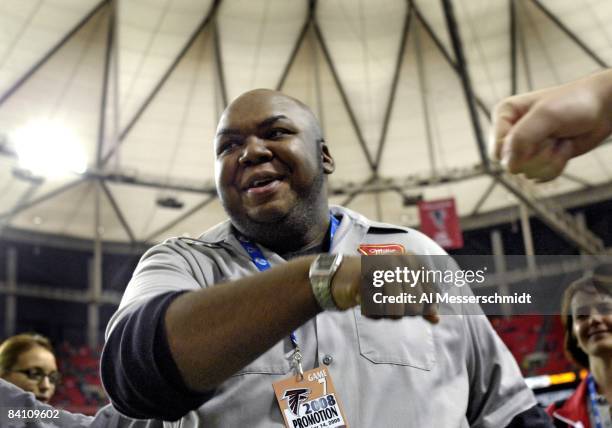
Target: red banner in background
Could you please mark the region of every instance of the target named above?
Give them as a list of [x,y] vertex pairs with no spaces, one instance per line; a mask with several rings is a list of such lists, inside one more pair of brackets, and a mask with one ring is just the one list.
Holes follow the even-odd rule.
[[430,201],[419,201],[418,205],[421,227],[421,231],[435,241],[441,246],[446,249],[455,249],[463,247],[463,239],[455,204],[454,198]]

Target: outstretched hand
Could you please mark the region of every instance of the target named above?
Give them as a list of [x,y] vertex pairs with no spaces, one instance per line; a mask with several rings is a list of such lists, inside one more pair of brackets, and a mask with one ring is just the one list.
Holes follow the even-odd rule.
[[501,162],[502,167],[513,174],[524,173],[527,177],[541,181],[552,180],[561,174],[569,160],[593,149],[612,133],[612,70],[607,70],[574,82],[551,88],[510,97],[498,104],[494,111],[491,142],[493,158]]

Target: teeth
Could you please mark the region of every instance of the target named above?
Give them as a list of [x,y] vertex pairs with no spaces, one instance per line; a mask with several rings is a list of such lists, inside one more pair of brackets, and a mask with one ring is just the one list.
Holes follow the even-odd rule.
[[254,181],[252,187],[258,187],[264,184],[266,184],[274,180],[275,179],[270,178],[268,179],[262,179]]

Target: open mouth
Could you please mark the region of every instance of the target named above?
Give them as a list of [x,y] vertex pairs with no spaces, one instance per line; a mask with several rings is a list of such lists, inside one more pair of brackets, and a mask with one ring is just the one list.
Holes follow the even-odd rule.
[[285,177],[275,174],[268,174],[257,174],[250,178],[247,182],[243,189],[246,193],[257,194],[264,193],[268,191],[273,190]]
[[247,190],[251,189],[264,187],[269,184],[273,182],[279,180],[276,178],[265,178],[267,179],[262,179],[256,180],[249,185],[247,189]]
[[279,179],[269,179],[267,180],[259,180],[251,186],[247,188],[246,192],[249,194],[262,194],[274,191],[279,184],[283,181]]

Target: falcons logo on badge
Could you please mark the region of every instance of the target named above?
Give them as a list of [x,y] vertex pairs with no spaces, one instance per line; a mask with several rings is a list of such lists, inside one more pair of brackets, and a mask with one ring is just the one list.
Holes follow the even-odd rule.
[[294,389],[286,390],[282,398],[288,400],[288,406],[294,415],[298,416],[298,410],[301,403],[307,399],[310,393],[310,389],[304,388],[298,388]]

